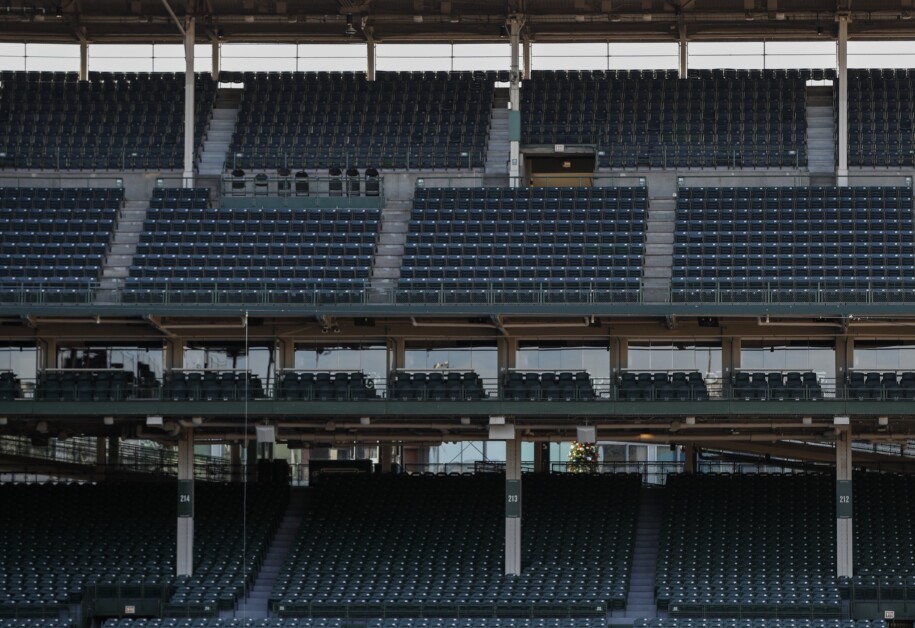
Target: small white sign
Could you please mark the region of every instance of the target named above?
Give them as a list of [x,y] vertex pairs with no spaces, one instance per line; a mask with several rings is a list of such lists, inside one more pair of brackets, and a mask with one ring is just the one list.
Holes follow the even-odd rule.
[[895,611],[893,610],[885,610],[884,613],[884,619],[887,620],[893,620],[895,617]]
[[134,615],[136,612],[135,606],[131,605],[127,605],[124,610],[124,614],[127,615]]
[[560,153],[565,152],[565,145],[563,144],[558,144],[554,145],[554,150],[555,152]]

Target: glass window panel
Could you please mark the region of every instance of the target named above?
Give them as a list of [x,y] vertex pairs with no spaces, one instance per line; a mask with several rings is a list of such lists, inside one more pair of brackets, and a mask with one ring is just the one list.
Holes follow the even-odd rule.
[[11,371],[21,380],[35,381],[37,372],[37,360],[38,354],[36,348],[27,346],[19,347],[14,346],[12,347],[0,347],[0,370]]
[[361,371],[374,380],[375,386],[380,393],[386,380],[388,359],[386,346],[382,344],[327,345],[297,344],[295,348],[294,368],[304,370]]

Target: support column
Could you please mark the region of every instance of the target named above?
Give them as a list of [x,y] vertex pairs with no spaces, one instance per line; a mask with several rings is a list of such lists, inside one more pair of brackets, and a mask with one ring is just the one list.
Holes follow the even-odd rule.
[[739,339],[723,338],[721,350],[722,362],[722,392],[727,398],[730,394],[730,389],[733,379],[735,371],[740,368],[740,359],[741,343]]
[[517,436],[511,440],[506,440],[506,483],[505,536],[505,575],[520,575],[521,571],[521,507],[522,503],[521,490],[521,441]]
[[688,44],[687,33],[685,24],[681,24],[679,32],[679,63],[678,67],[679,73],[679,78],[683,79],[687,78],[688,70]]
[[96,437],[96,466],[105,466],[107,463],[107,443],[105,437]]
[[[837,533],[837,553],[836,574],[839,578],[843,576],[851,577],[853,573],[853,524],[851,428],[850,424],[836,425],[836,497]],[[847,421],[847,417],[842,417]]]
[[532,71],[531,52],[532,47],[530,39],[528,37],[524,37],[522,41],[523,53],[523,80],[530,80]]
[[119,448],[120,440],[119,436],[108,437],[108,453],[107,457],[109,465],[120,465],[120,459]]
[[176,576],[193,576],[194,534],[194,433],[193,428],[185,428],[178,441],[178,480]]
[[218,81],[220,69],[220,44],[218,40],[214,38],[211,43],[212,53],[212,57],[211,76],[214,81]]
[[838,73],[838,114],[837,118],[838,130],[838,160],[836,176],[836,182],[838,186],[848,186],[848,91],[847,68],[848,15],[840,15],[837,17],[838,23],[838,40],[837,51]]
[[534,462],[535,472],[546,474],[550,473],[551,467],[551,460],[550,447],[551,443],[546,441],[534,442]]
[[383,474],[390,474],[392,470],[393,459],[394,455],[393,446],[384,444],[380,444],[379,447],[379,458],[380,472]]
[[282,339],[277,342],[278,357],[277,361],[282,370],[290,370],[295,368],[295,344],[294,340]]
[[368,38],[366,42],[367,56],[367,81],[375,81],[376,75],[376,44],[372,38]]
[[194,162],[195,156],[194,123],[195,85],[194,62],[195,19],[191,17],[187,17],[184,35],[185,69],[184,146],[183,183],[184,187],[194,187]]
[[854,341],[846,336],[836,337],[835,352],[835,375],[836,397],[844,397],[843,388],[847,381],[849,370],[854,364]]
[[79,78],[82,82],[88,80],[88,42],[82,41],[80,44],[80,61]]
[[520,16],[514,15],[509,17],[508,23],[510,38],[511,55],[510,84],[509,139],[510,143],[509,176],[509,183],[512,188],[520,186],[521,164],[520,146],[521,134],[520,85],[519,41],[522,22]]
[[697,449],[693,443],[689,443],[684,446],[684,469],[685,473],[692,474],[696,472],[697,466],[697,456],[698,452]]
[[241,467],[241,445],[237,442],[229,443],[230,475],[230,480],[233,482],[239,482],[242,476]]

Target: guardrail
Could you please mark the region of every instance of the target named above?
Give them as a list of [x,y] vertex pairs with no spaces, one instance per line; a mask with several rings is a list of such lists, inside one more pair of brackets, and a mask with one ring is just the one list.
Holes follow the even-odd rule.
[[824,282],[807,286],[773,283],[762,283],[739,288],[726,286],[719,284],[672,287],[670,291],[670,303],[705,304],[874,304],[915,303],[915,282],[908,283],[878,282]]
[[[53,397],[47,396],[35,379],[21,379],[14,401],[72,402],[215,401],[269,400],[295,402],[429,402],[578,401],[587,403],[609,401],[638,404],[649,402],[783,402],[802,401],[821,402],[835,400],[862,401],[915,401],[915,387],[900,379],[891,385],[841,381],[828,377],[818,377],[815,385],[787,383],[775,384],[756,382],[735,383],[733,379],[726,382],[714,378],[706,380],[706,389],[684,386],[653,385],[634,388],[630,385],[622,385],[618,377],[590,376],[590,388],[577,385],[563,387],[560,383],[546,382],[521,388],[508,386],[502,378],[480,378],[481,389],[465,382],[458,387],[452,385],[416,382],[400,387],[392,377],[366,374],[364,384],[352,383],[337,388],[332,382],[315,382],[301,386],[282,384],[282,375],[261,380],[240,380],[231,385],[220,382],[218,387],[200,382],[187,382],[172,389],[165,381],[134,383],[97,390],[90,384],[72,383],[66,387],[54,386]],[[747,372],[770,374],[774,369],[747,369]],[[881,374],[911,372],[905,368],[894,371],[884,370]],[[561,372],[539,369],[542,373]],[[332,375],[338,371],[325,371]]]
[[322,307],[349,305],[392,307],[409,311],[416,306],[445,308],[457,305],[490,306],[642,305],[683,304],[723,305],[870,304],[915,304],[915,282],[903,284],[868,284],[837,286],[824,285],[808,288],[800,288],[767,284],[751,288],[696,287],[670,288],[668,301],[656,297],[648,300],[640,287],[614,289],[595,286],[570,289],[536,287],[511,289],[434,287],[425,289],[378,288],[368,287],[333,289],[277,289],[264,286],[261,280],[252,280],[249,287],[215,288],[191,287],[185,280],[165,281],[162,288],[128,287],[122,278],[103,290],[97,280],[64,284],[49,282],[0,282],[0,305],[44,305],[48,306],[103,305],[107,307],[157,305],[188,308],[203,305],[228,308],[247,306],[285,306],[292,305]]
[[[47,446],[34,445],[30,439],[16,436],[0,436],[0,454],[12,455],[51,461],[61,463],[95,465],[97,461],[96,441],[84,438],[75,438],[64,440],[50,438]],[[177,452],[172,449],[152,448],[121,441],[118,447],[118,459],[114,466],[123,467],[146,466],[160,468],[177,466]],[[217,459],[195,453],[195,465],[212,465]]]

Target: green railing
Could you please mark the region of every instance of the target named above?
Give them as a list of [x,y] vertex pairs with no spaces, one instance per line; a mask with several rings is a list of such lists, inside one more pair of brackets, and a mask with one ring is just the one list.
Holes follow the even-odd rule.
[[837,281],[817,283],[790,283],[768,282],[736,287],[724,282],[705,283],[691,285],[687,283],[670,287],[670,303],[701,304],[901,304],[915,303],[915,282],[871,282]]

